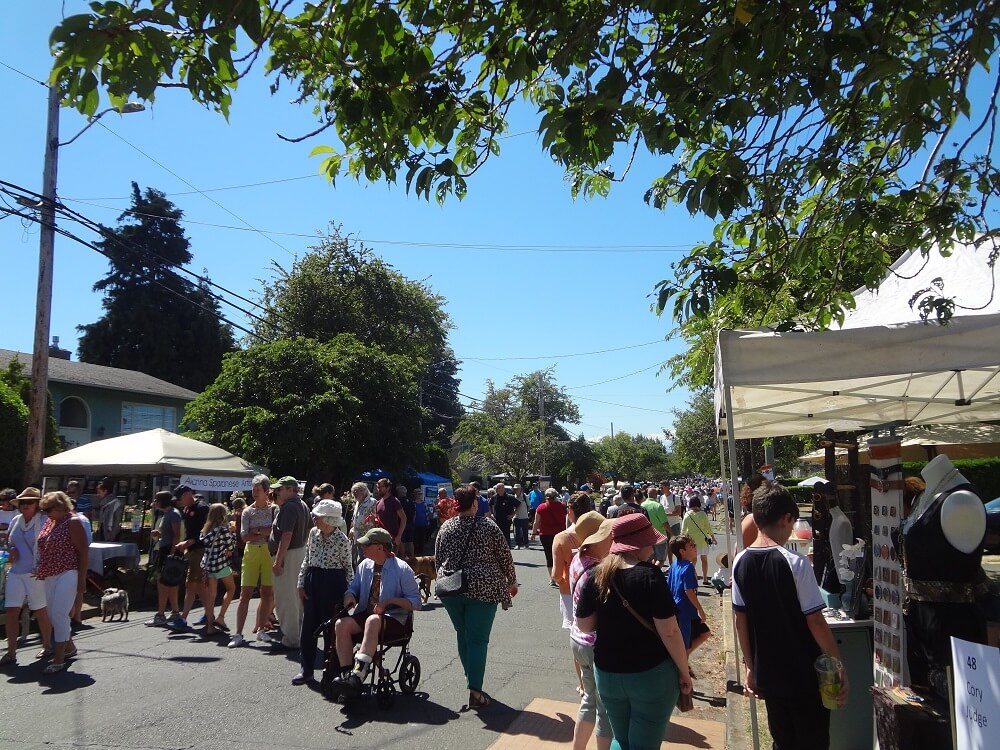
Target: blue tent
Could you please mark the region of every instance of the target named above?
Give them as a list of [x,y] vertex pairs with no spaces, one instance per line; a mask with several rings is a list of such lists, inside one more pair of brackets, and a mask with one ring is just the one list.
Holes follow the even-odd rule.
[[438,475],[428,472],[416,472],[412,475],[418,479],[422,485],[427,485],[450,484],[452,480],[449,478]]

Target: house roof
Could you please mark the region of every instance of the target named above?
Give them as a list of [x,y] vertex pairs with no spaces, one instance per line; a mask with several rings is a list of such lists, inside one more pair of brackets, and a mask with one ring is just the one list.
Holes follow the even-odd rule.
[[[197,397],[197,393],[141,372],[61,359],[54,357],[49,357],[49,382],[108,389],[189,401]],[[0,367],[5,367],[16,357],[24,364],[26,374],[30,374],[32,354],[0,349]]]

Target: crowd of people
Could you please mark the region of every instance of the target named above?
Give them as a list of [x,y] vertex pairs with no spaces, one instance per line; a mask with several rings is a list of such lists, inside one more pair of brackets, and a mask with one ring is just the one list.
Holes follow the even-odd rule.
[[[669,481],[643,486],[624,484],[598,494],[585,484],[576,492],[497,484],[484,493],[477,483],[441,490],[435,507],[427,508],[419,494],[381,478],[372,495],[366,483],[353,484],[347,504],[337,499],[333,485],[323,484],[307,502],[294,476],[272,481],[262,474],[253,478],[250,501],[235,493],[230,505],[205,503],[188,484],[156,495],[157,519],[151,565],[157,580],[157,612],[145,625],[178,631],[203,626],[206,637],[226,635],[230,649],[242,646],[250,636],[275,648],[299,650],[300,670],[291,680],[296,686],[316,679],[319,631],[325,632],[325,664],[338,691],[348,696],[360,692],[381,639],[401,637],[412,630],[412,614],[422,603],[412,563],[425,548],[430,516],[441,521],[434,542],[433,566],[439,579],[462,579],[458,590],[437,591],[455,631],[456,646],[468,688],[470,708],[482,709],[492,702],[484,687],[490,637],[497,610],[509,608],[519,588],[511,551],[539,539],[552,586],[558,589],[559,618],[566,631],[581,698],[573,749],[583,750],[596,731],[598,747],[657,747],[675,706],[690,696],[694,675],[689,655],[711,636],[699,588],[733,586],[739,638],[748,657],[748,687],[766,697],[779,694],[766,659],[777,643],[761,627],[775,628],[774,617],[759,617],[760,606],[802,612],[780,631],[806,654],[820,651],[836,655],[836,646],[817,623],[817,598],[804,587],[799,563],[780,547],[798,512],[781,486],[752,478],[740,499],[752,510],[742,530],[747,549],[735,558],[731,577],[726,553],[719,555],[721,569],[709,580],[707,568],[718,496],[713,489],[688,485],[675,494]],[[1,665],[16,666],[20,608],[26,603],[39,623],[46,674],[62,671],[77,652],[70,623],[86,583],[90,523],[67,492],[42,493],[31,486],[19,494],[0,492],[0,508],[15,508],[6,532],[11,565],[6,584],[7,649]],[[240,590],[234,628],[226,622],[239,576]],[[255,591],[260,598],[256,617],[246,636],[249,603]],[[189,626],[187,618],[198,600],[204,609],[203,620]],[[782,564],[791,570],[792,590],[786,591]]]

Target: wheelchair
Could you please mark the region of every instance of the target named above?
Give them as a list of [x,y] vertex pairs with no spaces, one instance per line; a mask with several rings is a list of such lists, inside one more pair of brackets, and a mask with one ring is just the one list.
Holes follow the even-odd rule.
[[[406,624],[406,633],[401,637],[386,639],[384,633],[384,619],[379,637],[379,643],[358,697],[373,695],[381,708],[387,709],[392,706],[398,693],[414,694],[420,679],[421,669],[419,660],[408,650],[413,631],[413,614],[409,613]],[[334,627],[338,618],[348,614],[342,611],[318,627],[318,633],[324,630],[328,636],[324,639],[326,646],[323,676],[320,687],[323,695],[334,702],[348,704],[356,696],[348,696],[338,689],[333,680],[341,675],[341,670],[336,650]],[[355,652],[359,649],[363,633],[354,635]],[[398,654],[389,653],[393,649],[398,649]]]

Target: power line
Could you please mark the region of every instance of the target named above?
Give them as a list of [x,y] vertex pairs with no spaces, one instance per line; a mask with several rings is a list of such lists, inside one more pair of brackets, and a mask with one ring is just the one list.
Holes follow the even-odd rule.
[[469,357],[463,358],[481,362],[500,361],[527,360],[545,360],[570,358],[615,352],[644,347],[663,342],[663,338],[647,342],[615,348],[567,354],[534,356],[489,358],[479,357]]
[[226,207],[210,196],[206,194],[189,181],[132,143],[100,121],[94,121],[105,130],[185,184],[200,194],[208,200],[245,225],[250,230],[260,235],[293,257],[296,255],[266,233],[259,230],[240,216]]
[[637,410],[655,413],[658,414],[670,414],[669,411],[653,409],[646,407],[635,406],[610,402],[581,396],[577,396],[578,399],[617,407]]
[[566,390],[574,390],[592,387],[624,379],[642,373],[646,372],[652,369],[661,367],[663,365],[662,361],[639,370],[613,378],[585,385],[573,386],[566,386]]
[[0,61],[0,65],[28,79],[29,80],[42,86],[48,88],[48,86],[45,82],[41,81],[21,70],[2,61]]
[[[688,250],[694,243],[676,244],[534,244],[466,243],[368,238],[357,238],[359,242],[376,245],[446,249],[462,249],[528,252],[603,252],[622,253],[655,252],[680,252]],[[200,226],[265,235],[273,235],[316,240],[318,235],[314,232],[310,233],[260,229],[250,226],[244,227],[197,220],[185,217],[185,223]],[[65,202],[81,203],[90,207],[113,212],[121,212],[122,208],[102,205],[93,201],[98,199],[60,198]],[[179,193],[164,193],[165,197]],[[209,191],[196,191],[200,193]]]

